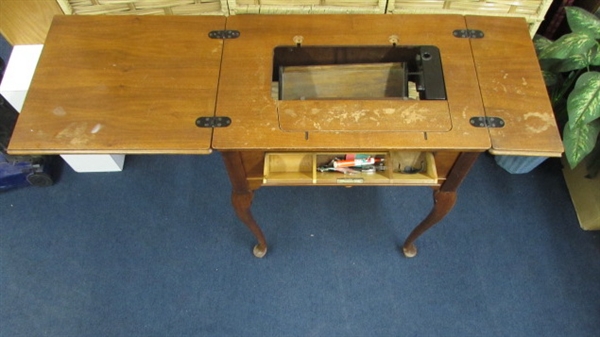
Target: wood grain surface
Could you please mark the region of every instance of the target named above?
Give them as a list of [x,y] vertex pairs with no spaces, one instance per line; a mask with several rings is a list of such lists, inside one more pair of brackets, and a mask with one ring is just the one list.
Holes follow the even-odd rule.
[[14,153],[209,153],[212,129],[196,127],[195,120],[201,116],[213,116],[220,64],[222,40],[208,38],[208,31],[224,28],[224,17],[206,17],[202,18],[177,16],[160,17],[148,16],[60,16],[55,18],[33,79],[21,116],[18,122],[9,148]]
[[[247,150],[257,149],[270,150],[279,149],[312,150],[335,149],[448,149],[485,151],[491,146],[487,130],[473,127],[467,122],[471,116],[484,115],[484,111],[468,39],[457,39],[452,36],[453,30],[465,28],[464,17],[456,15],[397,15],[392,16],[352,15],[274,16],[238,16],[228,17],[227,28],[241,31],[240,38],[225,41],[217,109],[218,113],[232,118],[232,126],[216,130],[213,139],[213,148]],[[290,104],[302,105],[302,102],[278,101],[271,96],[272,67],[274,48],[281,46],[295,46],[298,37],[302,37],[302,46],[391,46],[391,36],[398,36],[398,45],[434,45],[440,49],[448,100],[444,102],[446,109],[421,113],[408,103],[385,102],[386,108],[395,108],[394,114],[408,116],[407,120],[421,120],[422,124],[436,124],[434,115],[438,113],[437,119],[450,117],[442,131],[433,131],[404,128],[376,130],[372,127],[344,131],[336,130],[319,131],[314,129],[287,131],[280,125],[285,109],[291,109]],[[346,100],[325,101],[330,110],[345,110],[348,121],[353,120],[354,124],[376,122],[361,114],[362,107],[353,110]],[[308,104],[322,104],[314,101]]]
[[[456,15],[275,15],[271,16],[196,17],[145,17],[137,16],[55,17],[9,150],[14,153],[207,153],[214,149],[226,151],[301,151],[406,150],[491,152],[506,154],[559,156],[562,148],[526,24],[523,19],[460,16]],[[276,47],[321,46],[390,46],[392,40],[400,46],[432,45],[440,49],[447,100],[418,102],[417,108],[409,100],[360,100],[280,101],[272,95],[274,51]],[[214,130],[197,128],[194,122],[197,117],[214,115],[231,117],[231,126]],[[472,117],[487,116],[504,118],[506,127],[495,129],[474,127],[469,121]],[[237,39],[208,39],[207,32],[226,27],[241,32]],[[468,27],[484,30],[485,37],[481,39],[455,38],[452,31]],[[322,128],[320,123],[327,112],[333,112],[337,124],[330,128]],[[313,113],[321,118],[303,124],[293,116],[303,109],[305,117]],[[398,118],[378,119],[375,110],[384,108]]]
[[0,32],[11,45],[32,44],[43,44],[54,16],[63,14],[59,6],[55,0],[0,0]]

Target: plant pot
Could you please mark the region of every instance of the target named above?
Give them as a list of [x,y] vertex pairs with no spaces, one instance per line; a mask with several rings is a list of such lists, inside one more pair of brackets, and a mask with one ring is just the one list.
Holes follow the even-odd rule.
[[512,174],[523,174],[528,173],[545,161],[549,157],[525,156],[495,156],[495,160],[498,165],[508,172]]

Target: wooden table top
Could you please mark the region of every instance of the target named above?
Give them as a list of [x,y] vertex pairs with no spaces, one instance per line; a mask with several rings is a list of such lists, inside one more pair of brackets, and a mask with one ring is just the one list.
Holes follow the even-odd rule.
[[12,153],[106,153],[118,154],[141,153],[187,153],[194,154],[209,153],[212,130],[199,128],[194,123],[199,116],[213,116],[223,40],[208,38],[208,32],[215,29],[224,29],[225,17],[143,16],[56,16],[52,24],[9,148]]
[[[530,155],[560,156],[562,146],[525,21],[521,19],[443,15],[314,15],[270,16],[249,15],[227,17],[127,17],[115,16],[57,17],[52,25],[21,116],[9,147],[10,153],[208,153],[211,149],[224,150],[430,149],[444,149]],[[304,46],[391,46],[390,36],[398,36],[397,46],[432,45],[439,48],[446,87],[447,100],[429,101],[389,100],[279,100],[272,95],[273,49],[282,46],[295,47],[300,35]],[[211,129],[199,128],[194,123],[197,117],[212,115],[231,117],[232,123],[228,127]],[[502,117],[507,125],[499,129],[477,128],[468,122],[473,116]],[[208,32],[225,28],[241,32],[237,39],[208,39]],[[483,30],[485,37],[480,39],[455,38],[452,31],[466,28]]]
[[[259,148],[274,149],[291,148],[306,150],[334,148],[341,149],[369,148],[374,149],[414,148],[422,149],[443,148],[485,150],[491,147],[487,130],[474,128],[468,124],[467,116],[485,115],[478,88],[477,74],[473,63],[468,39],[452,38],[452,30],[465,28],[464,17],[456,15],[429,16],[320,15],[316,16],[262,16],[258,17],[236,16],[228,18],[227,28],[241,31],[240,38],[225,43],[217,112],[232,118],[231,127],[215,130],[213,145],[215,149],[246,149]],[[278,46],[294,46],[294,36],[303,36],[303,46],[353,45],[392,46],[389,40],[392,35],[398,36],[398,45],[434,45],[440,49],[445,77],[448,101],[390,101],[386,100],[292,101],[276,101],[271,96],[271,76],[273,49]],[[319,116],[334,116],[332,123],[322,119],[303,121],[312,115],[312,111],[319,111]],[[294,122],[282,125],[290,115],[305,123],[301,128],[293,128]],[[427,128],[438,129],[440,124],[442,132],[425,132]],[[336,122],[348,130],[342,132],[335,126]],[[335,118],[346,113],[345,117]]]
[[563,151],[562,143],[534,48],[528,33],[523,31],[524,21],[516,18],[497,20],[489,20],[484,17],[468,16],[466,20],[469,27],[485,31],[484,39],[471,39],[471,45],[478,74],[480,89],[487,116],[503,118],[506,124],[503,128],[489,128],[492,145],[490,152],[497,155],[521,155],[560,156]]

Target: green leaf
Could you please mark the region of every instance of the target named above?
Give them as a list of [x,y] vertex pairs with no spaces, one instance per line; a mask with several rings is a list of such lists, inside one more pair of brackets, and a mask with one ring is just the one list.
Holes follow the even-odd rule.
[[540,66],[544,69],[551,71],[558,72],[567,72],[575,70],[583,69],[587,69],[592,63],[598,55],[598,43],[584,54],[578,54],[570,56],[562,60],[554,59],[540,60]]
[[539,59],[539,64],[541,69],[544,70],[552,72],[558,72],[555,70],[562,62],[562,60],[556,59]]
[[552,69],[559,72],[566,72],[580,69],[588,67],[589,63],[589,54],[578,54],[576,55],[572,55],[567,58],[562,60],[558,63],[554,65]]
[[572,121],[570,121],[565,125],[563,133],[563,142],[565,149],[565,155],[571,168],[575,168],[593,149],[596,143],[597,138],[600,133],[600,120],[597,120],[592,123],[586,124],[581,124],[577,127],[573,127],[570,125]]
[[571,127],[579,127],[580,124],[586,124],[591,122],[596,119],[600,118],[600,72],[591,71],[583,74],[578,78],[573,89],[569,95],[567,101],[567,108]]
[[589,52],[591,52],[590,61],[590,65],[599,66],[600,66],[600,50],[599,52],[600,45],[598,44]]
[[538,54],[545,48],[553,43],[552,40],[549,39],[541,35],[536,34],[533,39],[535,49]]
[[565,34],[557,40],[543,49],[538,57],[541,59],[566,59],[572,56],[585,54],[598,43],[596,41],[592,36],[584,32],[572,32],[574,33]]
[[559,78],[557,74],[555,73],[543,70],[542,69],[542,73],[546,87],[553,87],[553,86],[558,84],[559,80]]
[[581,8],[575,7],[565,7],[567,19],[569,26],[573,32],[585,32],[592,36],[595,39],[600,39],[600,19],[591,13]]
[[588,172],[586,178],[592,179],[596,177],[600,174],[600,138],[599,138],[594,149],[586,158],[586,167]]

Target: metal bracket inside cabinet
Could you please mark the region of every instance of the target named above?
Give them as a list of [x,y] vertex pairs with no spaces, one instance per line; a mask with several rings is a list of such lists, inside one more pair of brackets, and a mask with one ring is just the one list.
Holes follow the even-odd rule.
[[209,32],[208,36],[212,39],[232,39],[237,38],[241,35],[240,31],[236,30],[215,30],[210,32]]
[[228,117],[199,117],[196,121],[196,126],[204,128],[222,127],[226,127],[230,125],[232,120]]
[[505,123],[503,119],[498,117],[472,117],[469,121],[472,126],[477,127],[478,127],[501,128],[505,126]]
[[441,61],[440,51],[437,47],[429,46],[422,46],[419,48],[420,52],[418,59],[418,64],[420,71],[418,76],[419,80],[417,84],[420,88],[422,99],[429,100],[447,100]]
[[457,37],[458,38],[483,38],[484,36],[484,32],[480,30],[466,29],[458,29],[453,31],[453,36]]

